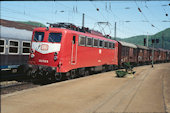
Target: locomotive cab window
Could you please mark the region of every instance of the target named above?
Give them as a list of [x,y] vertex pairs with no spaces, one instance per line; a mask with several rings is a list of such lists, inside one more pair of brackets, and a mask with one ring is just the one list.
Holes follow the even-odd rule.
[[94,47],[98,47],[98,44],[99,40],[98,39],[94,39],[93,41],[93,45]]
[[86,38],[85,36],[79,36],[79,45],[81,46],[85,46]]
[[5,40],[1,39],[0,40],[0,53],[3,54],[5,53]]
[[26,41],[23,41],[22,44],[22,53],[25,54],[29,54],[30,52],[30,47],[31,43]]
[[38,41],[43,41],[44,37],[44,32],[36,32],[35,31],[33,40],[37,42]]
[[101,40],[99,40],[99,47],[102,48],[103,48],[103,41]]
[[91,47],[93,43],[91,42],[93,42],[92,39],[93,38],[87,37],[86,40],[86,45],[90,47]]
[[49,37],[48,40],[49,42],[53,42],[60,43],[61,42],[62,34],[60,33],[49,33]]
[[19,41],[9,40],[9,53],[14,54],[18,54],[19,52]]

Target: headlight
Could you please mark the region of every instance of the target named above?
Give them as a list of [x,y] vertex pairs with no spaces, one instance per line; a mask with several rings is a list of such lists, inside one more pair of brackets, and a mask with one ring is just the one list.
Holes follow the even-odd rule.
[[31,54],[31,58],[34,58],[36,56],[33,54]]
[[54,54],[55,56],[59,54],[57,53],[56,51]]
[[54,61],[58,60],[57,59],[57,56],[54,56]]
[[36,51],[32,49],[31,48],[31,53],[34,53]]

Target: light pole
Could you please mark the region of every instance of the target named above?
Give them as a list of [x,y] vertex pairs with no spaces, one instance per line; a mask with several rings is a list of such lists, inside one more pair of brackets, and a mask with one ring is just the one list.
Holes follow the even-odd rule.
[[154,59],[154,41],[152,41],[152,67],[153,69]]

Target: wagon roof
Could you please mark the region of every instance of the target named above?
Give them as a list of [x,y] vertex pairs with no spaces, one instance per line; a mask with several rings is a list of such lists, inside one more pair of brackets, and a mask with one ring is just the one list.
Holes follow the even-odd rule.
[[135,45],[139,48],[144,49],[150,49],[148,47],[140,45]]
[[125,46],[133,48],[137,48],[138,47],[134,44],[121,41],[117,41],[123,46]]
[[150,50],[155,49],[153,50],[158,51],[158,49],[157,48],[148,47]]
[[166,49],[158,48],[160,51],[168,51]]

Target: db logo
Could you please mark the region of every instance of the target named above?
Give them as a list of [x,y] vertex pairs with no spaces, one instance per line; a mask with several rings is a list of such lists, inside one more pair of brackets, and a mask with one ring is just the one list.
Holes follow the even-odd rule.
[[46,44],[42,44],[41,46],[41,50],[46,51],[47,51],[49,46]]

